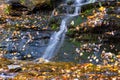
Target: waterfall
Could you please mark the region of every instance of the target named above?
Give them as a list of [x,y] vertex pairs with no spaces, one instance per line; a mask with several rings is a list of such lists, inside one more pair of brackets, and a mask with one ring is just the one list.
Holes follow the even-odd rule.
[[57,50],[63,42],[64,40],[65,34],[67,31],[66,22],[67,18],[64,18],[61,23],[60,28],[61,29],[57,32],[56,32],[51,36],[50,41],[47,48],[46,49],[46,50],[43,56],[42,57],[43,59],[47,59],[47,60],[51,59],[56,52]]
[[[80,12],[80,8],[82,7],[78,6],[76,7],[75,8],[75,13],[74,14],[78,15]],[[82,1],[83,0],[75,0],[75,5],[80,4]]]
[[91,1],[91,0],[87,2],[83,3],[81,2],[85,0],[75,0],[73,5],[75,6],[75,10],[73,14],[66,14],[64,18],[63,18],[61,22],[60,29],[58,32],[54,32],[50,39],[49,44],[48,42],[48,46],[45,51],[41,58],[45,60],[45,61],[49,61],[50,59],[54,57],[54,55],[55,55],[62,44],[64,40],[66,32],[67,32],[67,24],[66,24],[69,19],[80,14],[80,9],[81,7],[80,6],[87,4],[89,4],[87,3]]

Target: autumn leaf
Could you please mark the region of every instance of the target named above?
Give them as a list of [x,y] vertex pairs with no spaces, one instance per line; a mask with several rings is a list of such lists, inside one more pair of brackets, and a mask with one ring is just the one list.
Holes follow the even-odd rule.
[[101,11],[105,11],[105,7],[102,6],[98,9]]

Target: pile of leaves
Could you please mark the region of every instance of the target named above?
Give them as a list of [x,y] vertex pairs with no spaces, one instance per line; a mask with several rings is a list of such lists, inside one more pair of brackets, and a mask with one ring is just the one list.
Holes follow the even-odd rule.
[[[113,64],[109,64],[103,65],[105,64],[100,64],[96,65],[91,63],[77,64],[69,62],[65,63],[67,62],[55,62],[43,63],[39,63],[39,64],[34,62],[26,61],[12,61],[2,58],[0,58],[1,61],[0,66],[0,73],[8,73],[6,74],[12,73],[16,73],[16,76],[14,78],[10,78],[16,80],[22,80],[20,79],[25,80],[29,79],[38,80],[53,79],[57,80],[56,79],[60,80],[59,79],[65,80],[72,79],[78,79],[76,80],[83,79],[83,80],[90,79],[88,80],[99,79],[103,80],[105,79],[110,80],[108,79],[113,80],[118,80],[120,79],[119,74],[120,76],[120,61],[117,61]],[[9,69],[8,66],[9,65],[18,65],[21,67],[13,68]]]

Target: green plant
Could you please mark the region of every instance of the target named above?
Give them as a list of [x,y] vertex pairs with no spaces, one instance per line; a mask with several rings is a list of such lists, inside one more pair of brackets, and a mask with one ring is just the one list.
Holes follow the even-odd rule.
[[58,24],[52,24],[52,30],[56,30],[58,26],[56,25]]
[[11,8],[11,6],[9,5],[7,5],[4,10],[5,14],[10,14]]
[[25,0],[20,0],[21,4],[25,4]]
[[102,3],[100,1],[99,4],[100,8],[102,5]]

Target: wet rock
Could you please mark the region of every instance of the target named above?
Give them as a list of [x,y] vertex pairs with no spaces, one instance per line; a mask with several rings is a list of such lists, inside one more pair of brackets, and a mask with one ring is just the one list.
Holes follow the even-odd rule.
[[51,4],[50,0],[23,0],[25,1],[19,0],[9,0],[5,2],[13,6],[14,7],[15,6],[22,7],[26,8],[26,7],[32,10],[33,9],[39,7],[43,7]]
[[[41,10],[44,11],[50,11],[54,8],[58,6],[62,1],[63,3],[63,0],[58,0],[60,1],[56,0],[4,0],[6,1],[3,0],[1,1],[0,2],[0,7],[2,6],[2,8],[0,8],[2,10],[0,10],[2,14],[3,12],[4,14],[4,10],[6,10],[7,14],[9,14],[13,16],[21,16],[23,14],[32,14],[37,12],[41,12]],[[4,8],[6,8],[6,9],[3,8],[2,4],[6,4],[10,6]]]
[[2,79],[10,79],[15,78],[13,77],[17,74],[11,73],[1,73],[0,76]]
[[67,4],[70,5],[74,3],[74,0],[67,0]]
[[8,65],[8,69],[14,69],[22,67],[19,65]]

